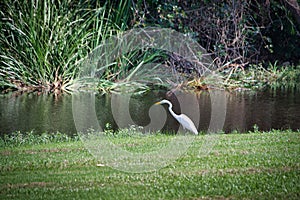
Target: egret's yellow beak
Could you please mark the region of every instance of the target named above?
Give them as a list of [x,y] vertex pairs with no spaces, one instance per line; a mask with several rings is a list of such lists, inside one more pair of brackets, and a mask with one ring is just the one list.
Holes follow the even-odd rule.
[[156,102],[155,105],[160,105],[160,102]]

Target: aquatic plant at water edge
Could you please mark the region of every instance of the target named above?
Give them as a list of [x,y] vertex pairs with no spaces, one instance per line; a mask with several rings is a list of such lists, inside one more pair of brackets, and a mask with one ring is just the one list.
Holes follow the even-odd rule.
[[110,18],[115,17],[123,13],[112,15],[112,10],[107,3],[84,1],[54,1],[48,0],[44,1],[36,0],[31,1],[3,1],[0,16],[1,19],[0,24],[1,29],[0,42],[0,85],[2,89],[12,87],[21,90],[40,90],[53,91],[57,89],[64,89],[78,74],[78,66],[82,59],[96,46],[105,38],[113,33],[116,29],[117,25],[112,22]]

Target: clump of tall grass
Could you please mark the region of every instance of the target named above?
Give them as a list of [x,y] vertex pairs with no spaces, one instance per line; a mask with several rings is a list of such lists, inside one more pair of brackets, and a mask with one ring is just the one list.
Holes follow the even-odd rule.
[[[58,89],[65,89],[75,79],[78,74],[78,66],[91,50],[97,46],[104,39],[115,32],[119,27],[124,28],[125,26],[122,16],[126,10],[122,7],[115,11],[111,6],[110,1],[104,4],[97,1],[66,1],[52,0],[12,1],[5,0],[1,6],[0,19],[1,17],[0,26],[1,30],[0,35],[0,85],[1,89],[10,88],[15,88],[21,90],[39,90],[54,91]],[[123,1],[119,4],[127,5],[129,1]],[[118,20],[115,24],[113,19]],[[113,15],[112,11],[116,12]]]
[[167,56],[166,52],[162,50],[158,49],[147,48],[145,49],[135,49],[130,52],[123,54],[119,56],[111,63],[107,64],[103,74],[100,77],[97,87],[98,90],[102,92],[120,92],[125,91],[135,93],[143,93],[152,89],[156,87],[160,87],[167,86],[167,83],[165,81],[161,80],[161,76],[158,76],[162,63],[166,60]]

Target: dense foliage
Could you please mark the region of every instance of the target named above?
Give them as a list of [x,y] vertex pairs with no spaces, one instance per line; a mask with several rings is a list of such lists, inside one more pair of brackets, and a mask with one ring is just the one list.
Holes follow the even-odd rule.
[[[288,61],[291,63],[298,64],[300,59],[300,31],[300,23],[296,21],[300,16],[300,8],[297,1],[277,1],[253,0],[249,1],[237,0],[225,0],[221,1],[211,0],[200,1],[196,0],[181,1],[167,0],[162,1],[156,0],[148,0],[146,1],[139,1],[135,4],[136,14],[134,19],[136,24],[145,26],[158,24],[160,26],[173,28],[181,32],[187,33],[197,40],[201,45],[211,52],[215,59],[216,64],[220,66],[238,64],[243,66],[249,63],[256,63],[268,61],[274,62],[278,59],[281,63]],[[294,9],[297,13],[293,14]]]
[[[244,1],[240,0],[231,1],[227,0],[220,1],[214,0],[199,1],[195,0],[182,1],[166,0],[162,1],[156,0],[123,0],[119,1],[55,0],[11,1],[5,0],[0,3],[0,89],[13,88],[24,91],[42,90],[55,92],[65,88],[78,76],[78,67],[84,58],[105,39],[120,32],[136,27],[156,26],[164,28],[171,28],[188,35],[196,40],[211,53],[215,63],[221,71],[228,75],[238,68],[245,68],[252,65],[252,68],[261,64],[265,67],[274,62],[290,66],[299,64],[300,56],[300,27],[300,7],[296,0],[269,1],[259,0]],[[108,77],[101,77],[105,80],[113,81],[112,77],[120,71],[126,71],[131,61],[120,65],[112,67],[113,71],[105,73]],[[149,58],[141,54],[136,56],[143,60],[135,61],[136,65]],[[152,54],[159,54],[154,50]]]

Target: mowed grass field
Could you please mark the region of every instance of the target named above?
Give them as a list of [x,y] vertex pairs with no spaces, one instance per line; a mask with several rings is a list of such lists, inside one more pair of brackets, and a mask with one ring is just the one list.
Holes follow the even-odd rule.
[[[187,151],[176,160],[169,165],[153,172],[143,173],[131,173],[118,171],[108,166],[96,166],[101,162],[92,156],[80,140],[58,141],[50,141],[43,143],[6,143],[2,141],[0,152],[0,199],[276,199],[300,199],[300,132],[284,131],[272,131],[263,133],[259,132],[243,134],[219,134],[211,136],[216,142],[208,154],[199,153],[206,135],[198,135]],[[140,152],[150,150],[156,145],[160,145],[175,136],[159,134],[141,138],[128,136],[114,137],[113,142],[129,151]]]

